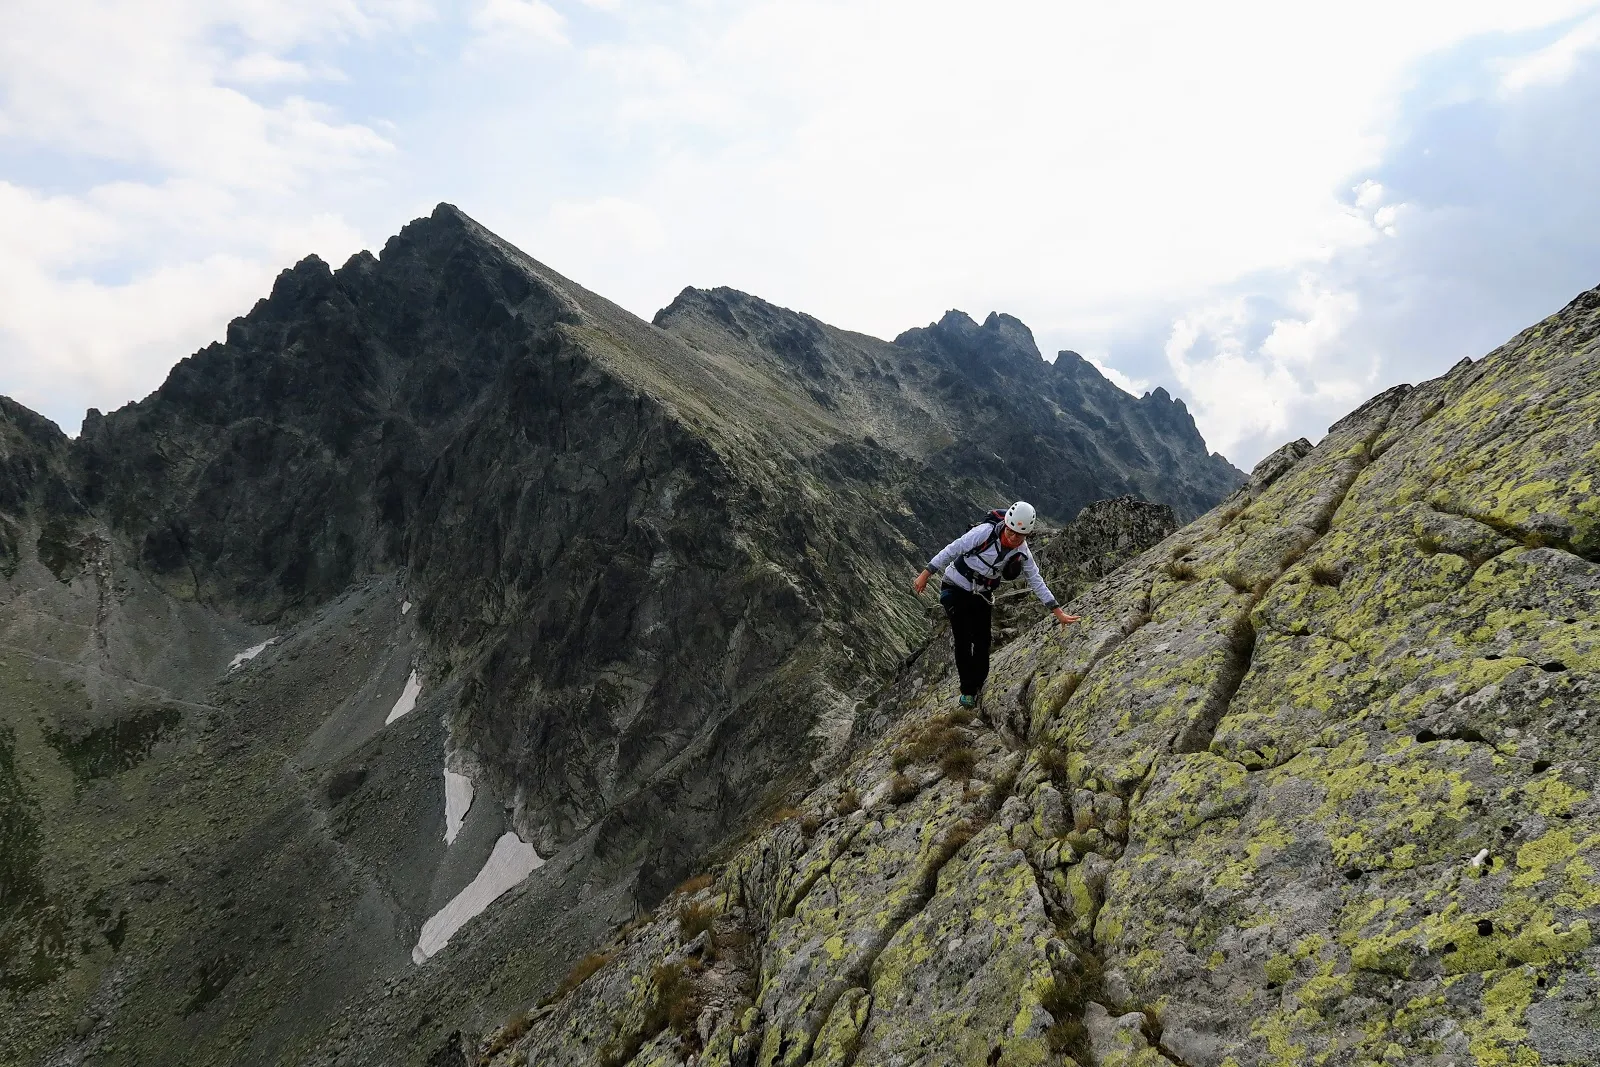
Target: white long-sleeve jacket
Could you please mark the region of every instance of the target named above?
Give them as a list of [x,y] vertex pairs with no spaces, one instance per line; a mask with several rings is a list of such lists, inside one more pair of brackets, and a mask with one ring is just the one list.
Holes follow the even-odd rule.
[[956,560],[964,560],[968,568],[981,577],[999,579],[1007,556],[1021,556],[1024,574],[1033,591],[1047,610],[1055,609],[1057,603],[1042,576],[1026,541],[1019,548],[1008,551],[1002,548],[998,536],[989,547],[978,551],[989,538],[992,528],[990,523],[982,523],[945,547],[929,562],[927,569],[935,574],[942,571],[944,580],[962,589],[986,595],[983,589],[975,590],[972,582],[957,569]]

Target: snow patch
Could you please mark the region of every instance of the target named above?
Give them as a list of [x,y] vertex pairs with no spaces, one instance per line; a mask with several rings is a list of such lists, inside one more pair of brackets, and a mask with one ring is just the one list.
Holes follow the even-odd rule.
[[402,615],[406,615],[412,607],[411,601],[407,600],[402,603],[401,611]]
[[444,773],[445,785],[445,814],[446,824],[444,838],[447,844],[453,843],[462,826],[466,815],[470,809],[474,794],[473,786],[470,777],[446,769]]
[[418,966],[440,951],[464,924],[483,912],[494,900],[521,882],[544,862],[532,845],[524,843],[514,832],[508,831],[498,839],[490,856],[476,878],[436,914],[425,922],[411,957]]
[[414,709],[422,688],[417,673],[414,669],[410,674],[402,692],[385,720],[385,725],[391,724]]
[[275,636],[261,643],[251,647],[237,654],[231,659],[228,669],[231,671],[236,669],[246,662],[257,657],[270,646],[280,639]]

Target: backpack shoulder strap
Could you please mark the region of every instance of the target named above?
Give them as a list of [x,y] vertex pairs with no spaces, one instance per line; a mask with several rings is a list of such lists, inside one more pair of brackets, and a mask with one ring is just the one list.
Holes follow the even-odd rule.
[[991,509],[986,517],[990,524],[990,531],[984,541],[975,552],[980,553],[985,551],[999,539],[1004,523],[1005,512],[1001,509]]

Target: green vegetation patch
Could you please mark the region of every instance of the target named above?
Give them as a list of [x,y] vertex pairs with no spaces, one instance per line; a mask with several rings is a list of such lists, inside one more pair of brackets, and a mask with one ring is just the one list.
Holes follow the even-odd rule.
[[15,736],[8,727],[0,726],[0,993],[18,997],[52,980],[65,965],[67,925],[59,909],[51,907],[40,871],[41,846],[35,800],[25,789],[14,760]]
[[44,738],[58,753],[71,772],[78,786],[131,769],[148,758],[155,745],[179,723],[182,715],[178,708],[167,705],[142,709],[107,726],[97,728],[75,739],[62,731],[50,731]]
[[17,527],[9,520],[0,515],[0,575],[9,578],[15,574],[20,564],[20,553]]
[[73,523],[62,518],[53,518],[44,525],[37,542],[40,561],[61,581],[70,582],[83,568],[84,556],[78,533]]

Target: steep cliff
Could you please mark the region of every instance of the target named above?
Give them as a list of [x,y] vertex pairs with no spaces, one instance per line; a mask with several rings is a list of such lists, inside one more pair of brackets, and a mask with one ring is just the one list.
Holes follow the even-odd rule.
[[[905,592],[909,574],[981,509],[1018,494],[1029,462],[1067,448],[1073,425],[1017,408],[1014,463],[952,476],[947,456],[985,428],[930,391],[893,401],[874,371],[929,377],[937,357],[862,337],[828,349],[826,389],[804,376],[805,352],[731,330],[688,329],[684,297],[653,326],[555,274],[445,205],[335,272],[314,258],[297,265],[219,342],[183,361],[154,395],[111,414],[91,413],[76,441],[9,401],[0,411],[0,788],[6,846],[0,956],[10,1002],[0,1017],[0,1059],[52,1063],[239,1063],[385,1059],[434,1042],[442,1028],[485,1025],[712,856],[724,856],[760,813],[804,792],[846,757],[884,684],[927,644],[926,610]],[[1144,473],[1160,499],[1219,497],[1233,483],[1194,437],[1195,456]],[[1062,524],[1085,496],[1134,484],[1085,460],[1079,476],[1040,485],[1041,510]],[[830,342],[850,336],[742,296],[745,312],[810,323]],[[1146,542],[1147,522],[1122,536],[1124,552]]]
[[1039,621],[1002,649],[979,718],[957,710],[944,657],[929,655],[870,712],[868,750],[717,868],[687,883],[649,918],[600,943],[560,987],[530,989],[527,1010],[477,1043],[464,1034],[436,1050],[437,1062],[676,1065],[1054,1064],[1213,1067],[1308,1064],[1589,1064],[1600,1060],[1600,956],[1595,714],[1600,669],[1600,289],[1477,362],[1464,361],[1441,379],[1384,393],[1334,426],[1317,446],[1297,441],[1267,459],[1231,499],[1097,583],[1074,602],[1083,624],[1063,632]]

